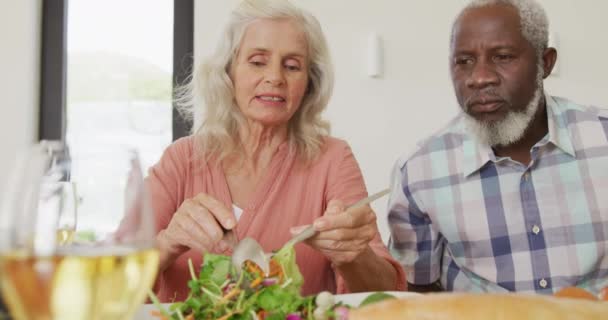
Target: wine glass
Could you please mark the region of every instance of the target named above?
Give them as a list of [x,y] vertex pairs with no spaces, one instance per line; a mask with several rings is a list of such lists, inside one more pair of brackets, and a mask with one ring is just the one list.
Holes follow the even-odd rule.
[[58,197],[57,201],[60,205],[59,209],[59,216],[57,226],[57,245],[66,245],[73,242],[75,233],[76,232],[78,211],[78,194],[75,182],[69,181],[56,182],[57,191],[54,196]]
[[[106,148],[70,155],[66,146],[59,142],[44,141],[34,146],[18,164],[14,178],[9,181],[10,192],[6,192],[0,214],[0,225],[5,228],[0,235],[0,284],[4,298],[15,320],[96,319],[130,319],[145,297],[155,278],[158,266],[158,251],[155,247],[155,229],[153,215],[144,183],[137,153],[129,148]],[[78,206],[78,226],[75,219],[70,220],[70,206]]]

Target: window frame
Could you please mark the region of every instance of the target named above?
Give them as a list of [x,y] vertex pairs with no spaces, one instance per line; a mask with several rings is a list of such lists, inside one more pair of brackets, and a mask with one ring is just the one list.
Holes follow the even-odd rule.
[[[38,136],[40,140],[58,140],[65,141],[66,137],[67,118],[66,112],[67,56],[67,13],[69,0],[54,0],[52,1],[43,1],[42,13],[40,83],[39,131]],[[174,0],[173,39],[173,51],[172,94],[175,99],[175,87],[184,83],[188,78],[192,69],[194,44],[194,0]],[[189,134],[191,123],[182,117],[177,110],[175,100],[172,98],[172,140],[174,141]]]

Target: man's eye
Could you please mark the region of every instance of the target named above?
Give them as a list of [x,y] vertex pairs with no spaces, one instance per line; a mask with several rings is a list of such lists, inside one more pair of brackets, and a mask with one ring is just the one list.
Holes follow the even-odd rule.
[[495,55],[495,60],[499,62],[507,62],[513,60],[514,57],[511,55],[505,54]]
[[456,58],[455,60],[455,64],[458,65],[469,65],[473,63],[473,59],[469,58]]

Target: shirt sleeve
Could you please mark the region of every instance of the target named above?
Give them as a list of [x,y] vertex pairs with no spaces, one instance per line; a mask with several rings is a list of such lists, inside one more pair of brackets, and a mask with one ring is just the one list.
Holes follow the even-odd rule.
[[[328,201],[337,199],[348,205],[366,197],[367,193],[363,177],[359,166],[348,144],[344,143],[335,161],[336,165],[331,169],[334,171],[329,173],[330,177],[327,195]],[[382,241],[378,229],[376,235],[370,244],[371,249],[379,256],[387,260],[394,268],[396,272],[396,281],[394,286],[394,290],[403,291],[408,287],[405,278],[405,274],[399,262],[392,258],[387,248]],[[334,269],[337,292],[339,294],[350,292],[343,277]]]
[[[145,180],[154,212],[155,225],[157,234],[162,230],[166,229],[174,214],[183,201],[184,195],[184,189],[183,182],[186,175],[186,162],[189,158],[188,153],[188,141],[186,137],[178,140],[165,149],[159,161],[149,169],[148,175]],[[165,273],[158,274],[153,287],[153,291],[158,295],[162,295],[161,289],[165,287]]]
[[146,178],[146,183],[154,211],[157,233],[166,228],[174,214],[183,201],[185,188],[183,183],[186,172],[187,162],[189,158],[188,151],[188,140],[183,138],[170,145],[164,152],[160,159],[155,165],[151,167]]
[[434,283],[440,278],[441,262],[444,240],[441,234],[432,226],[432,222],[429,216],[414,198],[412,185],[408,183],[407,163],[401,166],[398,162],[393,171],[390,198],[388,204],[388,219],[391,236],[389,240],[389,249],[391,253],[403,266],[408,282],[417,285],[426,285]]

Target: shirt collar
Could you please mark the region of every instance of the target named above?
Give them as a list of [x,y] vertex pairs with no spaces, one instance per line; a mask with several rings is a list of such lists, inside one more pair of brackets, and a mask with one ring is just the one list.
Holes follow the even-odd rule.
[[567,109],[565,106],[561,106],[555,98],[545,93],[547,108],[547,116],[549,120],[548,124],[549,136],[549,142],[551,142],[565,153],[575,158],[575,151],[569,128],[569,122],[567,118]]
[[[556,100],[545,92],[546,105],[547,109],[548,129],[548,140],[565,153],[575,158],[575,153],[570,134],[568,129],[568,125],[566,109],[561,106]],[[466,177],[481,169],[487,162],[491,161],[495,162],[497,160],[495,155],[490,146],[480,143],[468,133],[463,121],[461,121],[462,129],[464,133],[463,150],[463,174]]]

